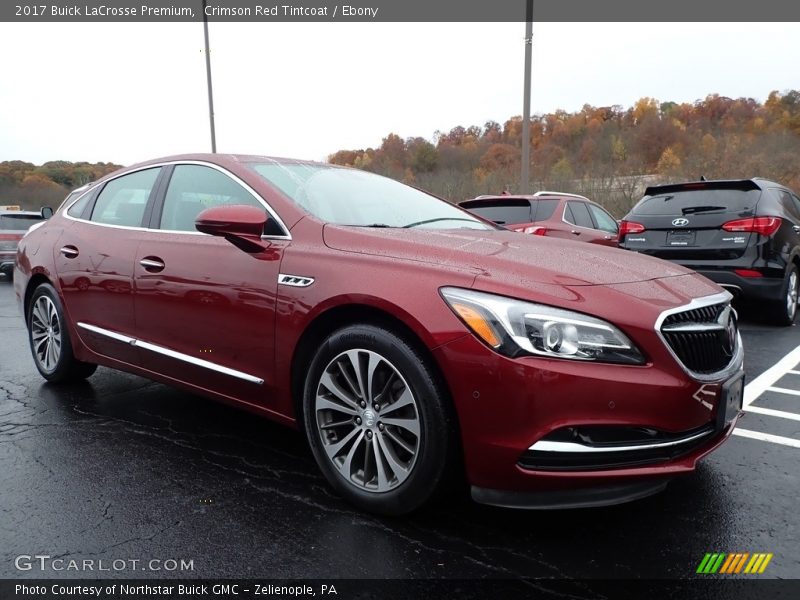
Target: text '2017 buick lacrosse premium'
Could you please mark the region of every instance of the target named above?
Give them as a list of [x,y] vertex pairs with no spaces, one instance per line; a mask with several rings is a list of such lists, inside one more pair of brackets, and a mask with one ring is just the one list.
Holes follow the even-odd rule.
[[413,511],[446,487],[453,474],[464,475],[477,502],[513,507],[554,508],[606,505],[636,499],[660,491],[673,476],[693,471],[698,461],[729,437],[740,411],[743,391],[742,347],[730,294],[703,277],[675,264],[621,250],[508,232],[428,194],[374,174],[330,165],[254,156],[188,155],[151,161],[111,174],[62,206],[50,220],[28,233],[19,244],[14,286],[26,320],[34,362],[44,378],[56,383],[90,376],[98,364],[123,370],[219,399],[304,430],[321,471],[338,493],[363,509],[392,515]]

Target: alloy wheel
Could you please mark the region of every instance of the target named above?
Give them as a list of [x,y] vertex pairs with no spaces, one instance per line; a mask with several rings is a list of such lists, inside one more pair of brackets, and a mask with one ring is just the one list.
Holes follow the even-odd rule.
[[345,480],[360,490],[375,493],[386,492],[402,484],[411,473],[418,455],[421,439],[421,425],[417,402],[411,389],[399,371],[389,360],[377,353],[363,349],[352,349],[337,355],[325,368],[318,384],[315,400],[315,420],[322,445],[330,461]]
[[34,303],[31,314],[31,338],[36,360],[45,371],[50,372],[55,369],[61,355],[62,341],[62,330],[55,304],[49,297],[42,295]]

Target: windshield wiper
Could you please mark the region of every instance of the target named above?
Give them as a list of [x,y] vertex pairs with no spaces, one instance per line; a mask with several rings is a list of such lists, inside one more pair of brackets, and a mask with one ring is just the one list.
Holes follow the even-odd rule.
[[382,223],[374,223],[370,224],[349,224],[344,226],[356,227],[373,228],[392,228],[396,226],[394,226]]
[[682,215],[691,214],[703,212],[711,212],[720,210],[724,210],[728,207],[722,206],[695,206],[693,207],[686,207],[682,209]]
[[455,218],[443,217],[441,218],[436,218],[415,222],[408,224],[403,226],[403,228],[409,228],[425,224],[441,221],[463,221],[472,223],[476,223],[480,224],[481,223],[473,219],[463,218]]

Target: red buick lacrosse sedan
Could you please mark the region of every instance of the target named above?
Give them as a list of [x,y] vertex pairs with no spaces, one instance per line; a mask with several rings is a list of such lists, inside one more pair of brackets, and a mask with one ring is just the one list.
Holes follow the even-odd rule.
[[697,461],[729,437],[740,411],[743,391],[742,346],[729,294],[703,277],[674,264],[616,249],[509,232],[421,191],[373,174],[331,165],[256,156],[186,155],[151,161],[113,173],[63,204],[50,220],[31,229],[19,244],[13,284],[27,324],[33,360],[43,377],[56,384],[90,376],[99,365],[123,370],[240,406],[304,431],[323,474],[340,495],[366,510],[395,515],[416,509],[457,479],[467,478],[475,501],[507,507],[557,508],[605,505],[637,499],[664,489],[670,478],[694,470]]

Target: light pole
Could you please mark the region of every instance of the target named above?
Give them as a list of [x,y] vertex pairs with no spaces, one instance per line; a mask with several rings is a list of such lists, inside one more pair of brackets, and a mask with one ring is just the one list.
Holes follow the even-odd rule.
[[208,22],[206,12],[206,8],[207,0],[203,0],[202,4],[203,12],[204,33],[205,41],[205,53],[207,81],[210,129],[211,139],[211,147],[212,153],[216,153],[216,143],[214,115],[212,83],[209,42]]
[[531,90],[532,35],[533,0],[527,0],[526,11],[525,59],[524,88],[523,122],[522,131],[522,156],[520,194],[526,194],[529,192],[530,180],[530,114]]

